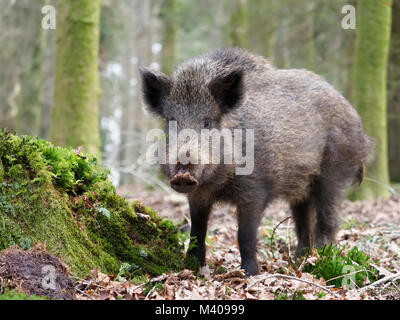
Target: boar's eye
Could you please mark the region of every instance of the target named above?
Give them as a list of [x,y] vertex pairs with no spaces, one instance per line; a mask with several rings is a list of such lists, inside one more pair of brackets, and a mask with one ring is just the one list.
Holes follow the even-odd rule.
[[210,119],[204,119],[203,124],[203,128],[207,129],[211,128],[212,120]]

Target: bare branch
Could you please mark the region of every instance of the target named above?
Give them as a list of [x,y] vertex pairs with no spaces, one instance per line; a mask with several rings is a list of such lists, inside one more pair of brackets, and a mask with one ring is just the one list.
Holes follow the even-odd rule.
[[329,289],[327,287],[323,286],[311,281],[291,276],[279,274],[273,274],[261,278],[255,281],[246,288],[248,289],[258,282],[263,281],[270,278],[280,278],[289,280],[293,280],[309,284],[319,288],[334,296],[339,299],[343,299],[341,296],[333,292]]
[[365,291],[381,285],[382,284],[387,282],[391,282],[395,280],[400,279],[400,272],[397,272],[397,273],[387,276],[369,285],[362,288],[361,288],[359,292],[363,292]]

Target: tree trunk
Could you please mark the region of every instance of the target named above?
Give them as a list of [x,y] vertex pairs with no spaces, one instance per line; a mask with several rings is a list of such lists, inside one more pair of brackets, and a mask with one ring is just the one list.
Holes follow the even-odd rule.
[[163,46],[161,54],[161,66],[162,72],[169,75],[172,73],[174,65],[176,62],[176,53],[177,51],[176,46],[177,28],[175,20],[176,2],[175,0],[165,0],[161,9],[161,18],[163,22]]
[[391,52],[389,62],[389,92],[388,107],[389,153],[389,168],[391,180],[398,182],[400,182],[400,1],[396,0],[393,4],[392,24],[392,33]]
[[[314,40],[314,2],[309,2],[305,7],[305,5],[297,1],[291,5],[295,8],[292,9],[296,11],[295,19],[299,21],[295,29],[290,30],[290,36],[294,37],[288,45],[291,43],[301,42],[295,49],[296,50],[291,50],[292,61],[299,61],[302,67],[314,71],[315,69],[315,64],[316,56]],[[306,11],[306,14],[303,12]]]
[[22,39],[25,43],[27,56],[23,62],[23,68],[20,76],[21,90],[17,100],[18,102],[18,110],[16,118],[16,129],[19,134],[25,134],[34,136],[38,136],[40,128],[42,105],[40,95],[43,81],[42,66],[46,38],[44,30],[41,26],[41,19],[38,19],[36,15],[32,15],[33,12],[39,12],[44,5],[44,1],[32,1],[19,9],[26,11],[26,18],[24,24],[25,29],[22,34]]
[[[279,19],[277,16],[278,3],[275,1],[253,0],[248,2],[248,31],[251,37],[248,37],[248,46],[253,51],[267,58],[273,59],[274,41],[275,41],[274,36]],[[264,22],[268,21],[268,23]]]
[[64,0],[58,1],[57,14],[57,38],[54,98],[54,104],[52,109],[50,135],[52,142],[58,145],[75,147],[82,146],[84,151],[94,154],[100,159],[99,109],[98,104],[100,89],[99,90],[98,69],[99,30],[100,0]]
[[375,157],[372,163],[367,166],[366,178],[357,193],[356,198],[363,199],[370,199],[376,197],[386,197],[390,195],[388,191],[389,180],[388,167],[387,124],[387,100],[387,67],[390,37],[391,15],[392,0],[359,0],[357,10],[357,30],[353,79],[354,83],[354,103],[360,113],[366,133],[376,141]]
[[248,36],[247,32],[248,28],[248,23],[247,0],[236,0],[236,6],[234,11],[230,19],[229,28],[229,32],[231,41],[231,45],[235,47],[248,48]]

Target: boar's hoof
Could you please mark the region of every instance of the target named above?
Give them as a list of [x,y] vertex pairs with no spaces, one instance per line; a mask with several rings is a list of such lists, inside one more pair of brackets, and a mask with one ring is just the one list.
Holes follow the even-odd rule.
[[306,246],[298,245],[295,254],[295,259],[297,259],[302,257],[306,257],[310,255],[312,251],[312,248],[308,246]]
[[191,175],[188,172],[183,174],[178,174],[173,177],[170,182],[171,187],[176,191],[182,193],[189,193],[195,190],[198,184],[198,181]]
[[242,262],[242,269],[244,269],[246,274],[246,276],[251,276],[259,274],[259,268],[258,263],[255,259],[255,261],[251,260],[252,261]]

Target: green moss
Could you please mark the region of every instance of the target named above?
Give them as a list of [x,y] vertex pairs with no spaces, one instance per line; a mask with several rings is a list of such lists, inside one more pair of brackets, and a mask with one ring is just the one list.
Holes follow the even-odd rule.
[[3,300],[47,300],[47,297],[43,297],[34,295],[29,295],[29,296],[24,293],[17,291],[13,290],[5,289],[5,292],[2,294],[0,294],[0,301]]
[[55,147],[48,142],[24,136],[17,136],[3,130],[0,134],[0,173],[2,180],[0,187],[0,250],[13,245],[18,245],[26,248],[37,242],[45,243],[48,251],[58,256],[71,267],[73,273],[80,276],[87,274],[92,268],[97,267],[103,272],[118,274],[122,262],[138,266],[137,273],[161,274],[170,270],[179,270],[183,265],[183,245],[177,230],[171,222],[164,221],[152,210],[138,203],[131,204],[118,195],[107,176],[107,172],[96,164],[96,158],[83,154],[77,154],[71,149]]

